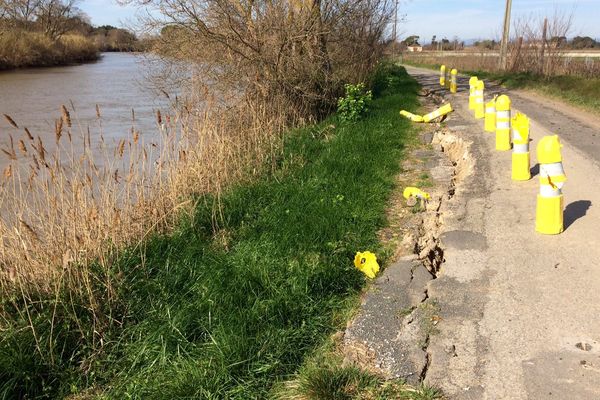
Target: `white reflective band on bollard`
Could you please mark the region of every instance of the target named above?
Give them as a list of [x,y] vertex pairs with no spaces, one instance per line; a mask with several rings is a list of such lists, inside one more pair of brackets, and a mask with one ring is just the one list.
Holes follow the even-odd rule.
[[495,107],[487,107],[485,110],[485,112],[491,114],[491,113],[495,113]]
[[527,144],[513,144],[513,152],[516,153],[528,153],[529,151],[529,145]]
[[561,189],[550,185],[540,185],[540,195],[543,197],[556,197],[561,195],[562,193]]
[[564,176],[565,174],[562,162],[556,162],[558,163],[545,164],[541,165],[540,168],[540,175],[545,178],[548,177]]
[[518,141],[522,141],[522,138],[518,129],[514,128],[512,130],[512,137],[513,141],[517,140]]
[[510,127],[510,122],[508,121],[497,121],[496,127],[498,128],[496,129],[509,129]]

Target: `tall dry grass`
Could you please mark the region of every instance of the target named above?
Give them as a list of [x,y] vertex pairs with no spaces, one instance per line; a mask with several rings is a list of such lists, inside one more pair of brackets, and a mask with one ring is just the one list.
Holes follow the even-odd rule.
[[61,65],[80,62],[96,60],[99,56],[98,48],[91,39],[77,34],[69,34],[61,36],[58,40],[52,40],[42,33],[23,30],[9,30],[0,32],[0,69],[7,69],[27,67],[48,66]]
[[[218,220],[218,197],[228,184],[248,179],[262,170],[280,149],[280,135],[284,127],[277,110],[248,110],[241,106],[227,110],[204,100],[203,112],[193,107],[198,100],[178,104],[169,112],[156,111],[156,133],[142,135],[136,128],[133,114],[130,135],[116,143],[108,143],[102,132],[102,110],[97,107],[97,130],[82,127],[71,107],[62,106],[57,114],[54,143],[46,143],[8,115],[3,116],[12,126],[9,146],[0,150],[10,162],[2,173],[0,190],[0,291],[5,299],[0,306],[0,330],[9,325],[17,313],[21,319],[28,320],[35,337],[36,324],[30,310],[36,309],[40,298],[57,298],[50,306],[56,309],[74,309],[67,319],[74,320],[81,337],[98,334],[97,346],[103,345],[102,335],[119,303],[114,289],[121,283],[116,261],[126,247],[133,250],[152,234],[168,231],[185,213],[193,210],[195,198],[210,192],[214,197],[214,220]],[[54,354],[53,341],[36,337],[37,349],[41,354]],[[65,297],[74,304],[64,304]]]

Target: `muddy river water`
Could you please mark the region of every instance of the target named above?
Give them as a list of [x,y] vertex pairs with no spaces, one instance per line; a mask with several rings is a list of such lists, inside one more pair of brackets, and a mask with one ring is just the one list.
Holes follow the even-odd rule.
[[[135,127],[143,134],[150,134],[157,129],[155,116],[157,109],[165,109],[168,105],[168,99],[151,89],[148,78],[151,68],[147,58],[141,55],[120,53],[104,53],[98,62],[81,65],[0,72],[0,146],[6,146],[9,140],[9,133],[16,137],[23,135],[23,128],[27,127],[34,136],[40,136],[45,143],[55,142],[55,120],[61,116],[61,105],[65,105],[70,109],[73,122],[73,130],[85,131],[89,128],[93,139],[103,134],[107,141],[117,141],[124,137],[130,137],[132,125],[132,110],[135,110]],[[18,125],[20,129],[13,128],[1,114],[10,115]],[[7,164],[4,156],[0,154],[0,166]],[[96,105],[99,105],[101,120],[97,119]]]

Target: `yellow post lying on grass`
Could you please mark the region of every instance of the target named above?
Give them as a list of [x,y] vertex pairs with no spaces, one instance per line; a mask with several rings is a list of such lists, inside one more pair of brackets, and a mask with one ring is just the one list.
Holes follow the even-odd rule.
[[458,72],[456,68],[453,68],[451,71],[450,91],[453,94],[457,93],[457,74]]
[[512,140],[513,144],[512,161],[512,180],[525,181],[531,179],[530,166],[529,135],[529,128],[530,124],[527,115],[518,112],[512,119],[511,123],[512,127]]
[[496,129],[496,112],[495,99],[494,99],[487,103],[486,104],[485,110],[484,131],[494,133]]
[[401,110],[400,113],[403,116],[409,119],[414,122],[423,122],[423,118],[422,116],[411,113],[405,110]]
[[496,150],[503,151],[507,151],[511,149],[510,129],[511,107],[511,102],[509,97],[505,95],[501,95],[496,100]]
[[475,93],[475,86],[478,79],[476,76],[472,76],[469,80],[469,88],[470,86],[469,93],[469,110],[473,110],[475,107],[474,97]]
[[431,198],[429,194],[416,187],[406,187],[403,192],[403,197],[407,200],[412,197],[419,199],[428,200]]
[[355,267],[362,272],[369,278],[372,279],[376,276],[380,269],[379,265],[377,261],[376,255],[368,251],[363,252],[357,252],[355,256],[354,263]]
[[430,122],[435,119],[443,116],[448,114],[453,111],[452,107],[450,103],[447,104],[428,114],[424,116],[423,117],[423,121],[427,123]]
[[563,216],[564,202],[562,190],[566,177],[562,163],[562,156],[560,150],[562,146],[557,135],[543,137],[539,142],[537,146],[537,156],[540,167],[539,177],[540,181],[540,191],[537,197],[536,216],[536,231],[543,234],[558,234],[564,231]]

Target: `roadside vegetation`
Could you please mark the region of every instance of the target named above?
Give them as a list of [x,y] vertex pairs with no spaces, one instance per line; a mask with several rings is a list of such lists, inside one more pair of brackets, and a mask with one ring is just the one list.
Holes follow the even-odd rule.
[[[341,367],[336,349],[323,350],[348,320],[366,280],[351,264],[356,250],[382,251],[375,232],[385,225],[385,208],[405,146],[412,136],[409,122],[397,116],[399,108],[417,108],[417,85],[402,68],[380,65],[383,35],[393,9],[387,0],[358,1],[238,2],[198,1],[191,9],[176,1],[142,1],[165,15],[146,22],[149,29],[162,32],[154,45],[172,72],[184,64],[186,72],[177,75],[185,94],[173,98],[173,108],[156,112],[156,133],[139,133],[133,112],[130,136],[113,145],[104,136],[102,107],[97,107],[97,121],[88,129],[79,127],[76,110],[63,105],[55,121],[55,141],[48,143],[6,114],[8,143],[1,151],[12,163],[2,172],[0,211],[0,394],[0,398],[270,398],[385,398],[389,392],[400,398],[431,399],[438,395],[427,389],[410,389],[350,366]],[[358,88],[342,110],[349,118],[333,115],[346,83]]]
[[[0,342],[0,392],[5,398],[40,397],[54,398],[76,393],[84,397],[127,398],[307,398],[376,398],[366,394],[380,393],[380,397],[431,399],[438,395],[429,389],[413,390],[398,382],[386,383],[380,378],[354,367],[343,367],[335,361],[335,352],[320,349],[333,333],[343,328],[366,280],[351,264],[356,249],[382,250],[375,233],[385,224],[385,209],[406,144],[413,138],[410,123],[396,115],[399,108],[417,108],[417,85],[400,67],[386,67],[376,75],[375,90],[378,94],[364,120],[346,124],[335,115],[318,124],[288,132],[280,155],[268,161],[272,167],[251,182],[233,185],[219,195],[219,207],[216,211],[214,193],[195,197],[192,211],[178,221],[168,234],[154,234],[134,246],[126,248],[107,265],[89,264],[87,290],[74,292],[66,282],[57,282],[53,290],[30,292],[25,300],[17,290],[3,300]],[[87,291],[106,307],[105,321],[98,321],[89,314]],[[107,275],[114,277],[109,288],[105,285]]]
[[93,61],[99,58],[99,51],[136,51],[146,49],[147,42],[138,40],[130,31],[109,26],[93,27],[88,17],[77,8],[78,0],[0,0],[0,70],[27,67],[52,66]]

